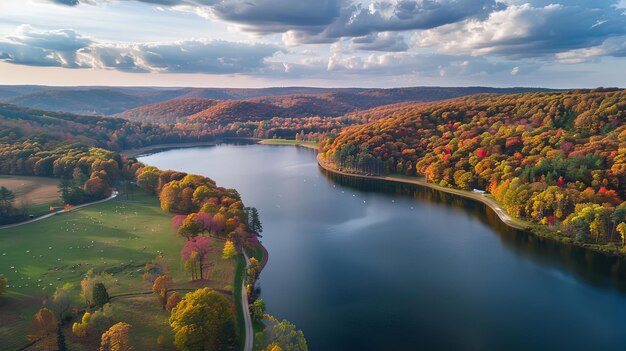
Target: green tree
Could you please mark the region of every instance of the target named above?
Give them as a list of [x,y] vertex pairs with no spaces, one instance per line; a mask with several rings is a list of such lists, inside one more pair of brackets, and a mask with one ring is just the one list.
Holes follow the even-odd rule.
[[12,212],[14,200],[15,200],[15,196],[14,193],[2,185],[0,188],[0,214],[6,215]]
[[297,329],[295,325],[286,320],[279,321],[272,316],[267,316],[267,323],[265,329],[255,335],[255,349],[269,350],[298,351],[308,351],[308,348],[306,340],[302,331]]
[[258,299],[254,301],[254,303],[250,305],[250,310],[251,316],[253,321],[258,322],[260,322],[264,317],[266,309],[266,305],[262,299]]
[[250,207],[246,208],[248,215],[248,224],[250,231],[258,235],[263,232],[263,230],[258,210],[254,207]]
[[223,295],[208,288],[202,288],[186,295],[171,312],[170,322],[174,335],[174,343],[177,349],[183,351],[205,351],[234,350],[236,346],[236,332],[234,326],[234,315],[229,301]]
[[52,297],[52,310],[55,312],[58,319],[62,324],[66,313],[70,310],[72,299],[71,291],[73,287],[71,283],[67,283],[62,287],[56,289]]
[[96,307],[101,309],[105,304],[109,302],[109,296],[105,286],[103,283],[97,283],[94,285],[93,292],[93,301]]
[[63,333],[62,329],[59,325],[57,328],[57,350],[60,351],[68,351],[67,346],[65,341],[65,337]]
[[140,187],[149,192],[153,194],[157,194],[158,190],[159,178],[160,171],[155,167],[148,166],[142,169],[140,174],[137,177],[137,183]]

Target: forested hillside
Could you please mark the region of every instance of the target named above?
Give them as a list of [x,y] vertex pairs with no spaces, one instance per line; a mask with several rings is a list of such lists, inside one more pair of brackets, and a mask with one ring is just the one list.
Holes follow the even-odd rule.
[[125,111],[114,116],[136,121],[140,121],[163,124],[172,124],[180,122],[185,122],[189,116],[193,115],[219,103],[218,100],[199,98],[185,98],[181,99],[176,99],[158,103],[146,105]]
[[3,148],[13,147],[21,142],[37,143],[46,147],[52,147],[67,143],[101,147],[116,151],[160,143],[188,141],[196,141],[206,135],[195,131],[177,129],[173,126],[167,126],[129,121],[124,119],[88,116],[29,109],[13,105],[0,103],[0,144],[4,144]]
[[345,129],[335,137],[327,139],[322,146],[321,156],[339,169],[366,174],[399,174],[425,177],[429,182],[464,189],[487,189],[507,212],[517,217],[548,225],[580,241],[603,241],[622,240],[618,226],[626,219],[626,97],[626,91],[614,89],[596,89],[554,93],[533,93],[467,98],[422,105],[403,105],[394,110],[386,110],[387,117],[371,116],[374,122]]
[[[386,105],[405,102],[429,102],[480,93],[503,93],[536,91],[545,89],[467,87],[463,88],[445,87],[411,87],[409,88],[379,89],[326,89],[312,90],[316,93],[308,93],[304,88],[282,88],[226,90],[222,96],[209,89],[196,89],[185,92],[183,97],[153,104],[145,105],[119,113],[117,117],[156,123],[188,123],[219,122],[222,127],[228,123],[261,121],[273,118],[337,117],[360,110]],[[203,98],[208,94],[215,97],[209,99]],[[264,96],[256,95],[263,92],[269,94]],[[274,95],[284,91],[286,95]]]
[[[99,115],[114,115],[141,106],[177,99],[206,99],[229,100],[245,99],[264,96],[286,95],[293,94],[312,94],[333,91],[333,89],[297,87],[250,89],[206,88],[170,88],[148,87],[57,87],[35,86],[0,86],[0,100],[26,107],[54,111],[60,111],[80,114]],[[345,89],[347,91],[364,89]]]

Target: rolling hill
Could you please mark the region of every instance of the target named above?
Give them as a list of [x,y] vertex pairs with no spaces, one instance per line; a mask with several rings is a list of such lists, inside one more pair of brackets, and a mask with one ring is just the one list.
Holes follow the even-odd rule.
[[141,106],[128,110],[114,116],[138,121],[143,121],[155,123],[162,123],[169,124],[186,121],[187,117],[196,114],[220,103],[220,101],[203,98],[180,98],[163,102]]
[[[283,87],[251,89],[219,88],[172,88],[150,87],[57,87],[35,86],[0,86],[0,100],[6,102],[26,107],[61,112],[67,112],[88,115],[113,115],[120,114],[138,107],[178,99],[245,100],[260,103],[264,103],[287,109],[284,115],[292,117],[323,116],[328,117],[339,116],[352,111],[401,102],[410,101],[428,102],[481,93],[493,93],[497,94],[518,92],[541,91],[546,89],[523,88],[453,87],[416,87],[384,89]],[[186,117],[177,112],[172,113],[181,106],[168,107],[167,105],[159,105],[145,110],[133,111],[121,116],[126,118],[167,123]],[[198,100],[200,107],[185,107],[180,111],[188,110],[197,114],[205,102]],[[163,108],[166,113],[160,114],[158,108]],[[246,119],[247,115],[240,115],[238,119]],[[190,101],[186,101],[184,105],[190,105]],[[177,106],[182,103],[174,102]]]
[[[520,88],[509,88],[505,89],[477,87],[460,88],[424,87],[414,87],[410,88],[378,89],[344,89],[336,91],[325,91],[313,94],[270,95],[239,100],[229,100],[218,102],[204,98],[183,98],[142,106],[116,115],[123,118],[160,123],[175,123],[213,121],[224,118],[225,122],[240,121],[255,121],[277,117],[301,118],[318,116],[323,117],[336,117],[362,110],[385,105],[407,102],[428,102],[481,93],[499,94],[503,93],[535,91],[540,89]],[[270,88],[272,89],[229,90],[229,97],[235,96],[253,95],[257,93],[272,93],[302,91],[307,90],[300,88]],[[212,90],[204,89],[192,89],[184,96],[205,96]]]

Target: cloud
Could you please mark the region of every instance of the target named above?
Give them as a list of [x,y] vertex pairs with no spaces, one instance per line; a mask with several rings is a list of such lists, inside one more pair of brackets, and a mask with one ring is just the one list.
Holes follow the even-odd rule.
[[343,1],[337,0],[317,0],[313,1],[307,0],[230,0],[218,2],[210,7],[211,11],[220,19],[241,24],[250,31],[261,32],[283,32],[290,28],[326,26],[338,17]]
[[573,64],[591,61],[605,56],[622,57],[626,57],[626,36],[625,36],[608,39],[600,45],[592,47],[572,50],[556,54],[556,59],[562,63]]
[[353,38],[350,47],[353,50],[381,51],[394,52],[404,51],[408,50],[408,46],[403,37],[397,33],[389,32],[382,32],[361,37]]
[[417,33],[414,41],[417,47],[436,47],[440,52],[452,54],[491,55],[500,55],[515,58],[544,56],[571,50],[599,45],[610,37],[626,34],[626,17],[614,9],[610,10],[551,4],[541,7],[534,7],[529,4],[513,5],[491,13],[485,20],[471,19]]
[[240,43],[217,40],[189,40],[167,43],[114,44],[98,42],[80,35],[72,30],[64,29],[52,31],[37,31],[29,26],[21,26],[14,34],[0,39],[0,60],[16,64],[39,66],[57,66],[71,68],[88,68],[111,69],[127,72],[196,73],[228,74],[239,73],[251,73],[263,67],[265,59],[273,55],[281,49],[273,45]]
[[50,2],[62,5],[70,6],[74,6],[79,4],[80,1],[78,0],[50,0]]
[[[467,77],[503,74],[509,75],[517,66],[517,71],[522,74],[519,67],[520,63],[496,62],[480,57],[448,55],[442,54],[421,54],[405,52],[390,52],[388,53],[374,53],[366,56],[335,53],[326,58],[307,58],[299,62],[280,62],[272,61],[268,62],[268,68],[261,73],[268,76],[286,76],[292,78],[321,78],[342,79],[356,77],[380,76],[389,77],[417,76],[426,77]],[[535,71],[539,66],[535,64],[526,64],[524,68],[524,73]]]
[[[238,25],[241,30],[259,35],[281,33],[285,34],[287,43],[327,43],[334,42],[343,37],[360,37],[381,32],[393,32],[420,29],[427,29],[459,21],[468,18],[483,17],[499,6],[495,0],[389,0],[377,1],[367,4],[348,0],[171,0],[135,0],[141,2],[183,10],[193,11],[205,17],[217,19]],[[76,1],[48,0],[69,5],[76,5]],[[112,0],[82,0],[83,3],[96,2],[108,2]]]
[[319,27],[301,28],[294,29],[287,26],[275,28],[276,32],[283,32],[283,42],[289,45],[333,42],[345,37],[361,37],[384,32],[396,32],[423,29],[428,29],[460,21],[467,18],[482,18],[499,5],[493,0],[391,0],[383,2],[375,2],[368,6],[350,3],[342,8],[338,16],[332,23],[321,29]]
[[551,4],[560,4],[566,6],[576,6],[582,8],[609,9],[616,7],[620,0],[504,0],[507,4],[512,5],[519,5],[528,4],[534,7],[543,7],[547,6]]
[[112,68],[124,71],[176,73],[209,73],[216,74],[251,73],[263,67],[265,58],[270,57],[279,50],[276,46],[261,44],[250,44],[238,43],[216,40],[207,41],[195,40],[187,40],[173,43],[157,43],[122,45],[97,45],[87,48],[81,52],[82,56],[93,60],[91,65],[100,68]]
[[78,66],[76,55],[77,51],[91,44],[92,40],[81,35],[72,30],[66,29],[47,31],[37,31],[28,25],[21,25],[13,34],[0,39],[0,60],[17,64],[21,64],[39,66],[57,66],[74,68]]

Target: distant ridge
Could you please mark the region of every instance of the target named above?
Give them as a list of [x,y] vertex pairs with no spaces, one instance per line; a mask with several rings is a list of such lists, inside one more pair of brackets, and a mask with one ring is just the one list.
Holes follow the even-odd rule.
[[[248,100],[259,103],[264,103],[279,107],[286,108],[286,115],[297,117],[306,116],[337,116],[360,109],[407,101],[433,101],[481,93],[492,93],[499,94],[550,90],[539,88],[501,88],[479,87],[414,87],[383,89],[295,87],[249,88],[176,88],[154,87],[58,87],[36,86],[0,86],[0,100],[25,107],[54,111],[93,115],[119,115],[127,118],[141,120],[153,119],[161,123],[171,123],[185,116],[175,112],[169,107],[161,105],[168,113],[147,115],[142,111],[135,111],[126,115],[122,113],[139,107],[177,99]],[[153,106],[146,111],[155,111]],[[188,105],[187,109],[194,110]]]

